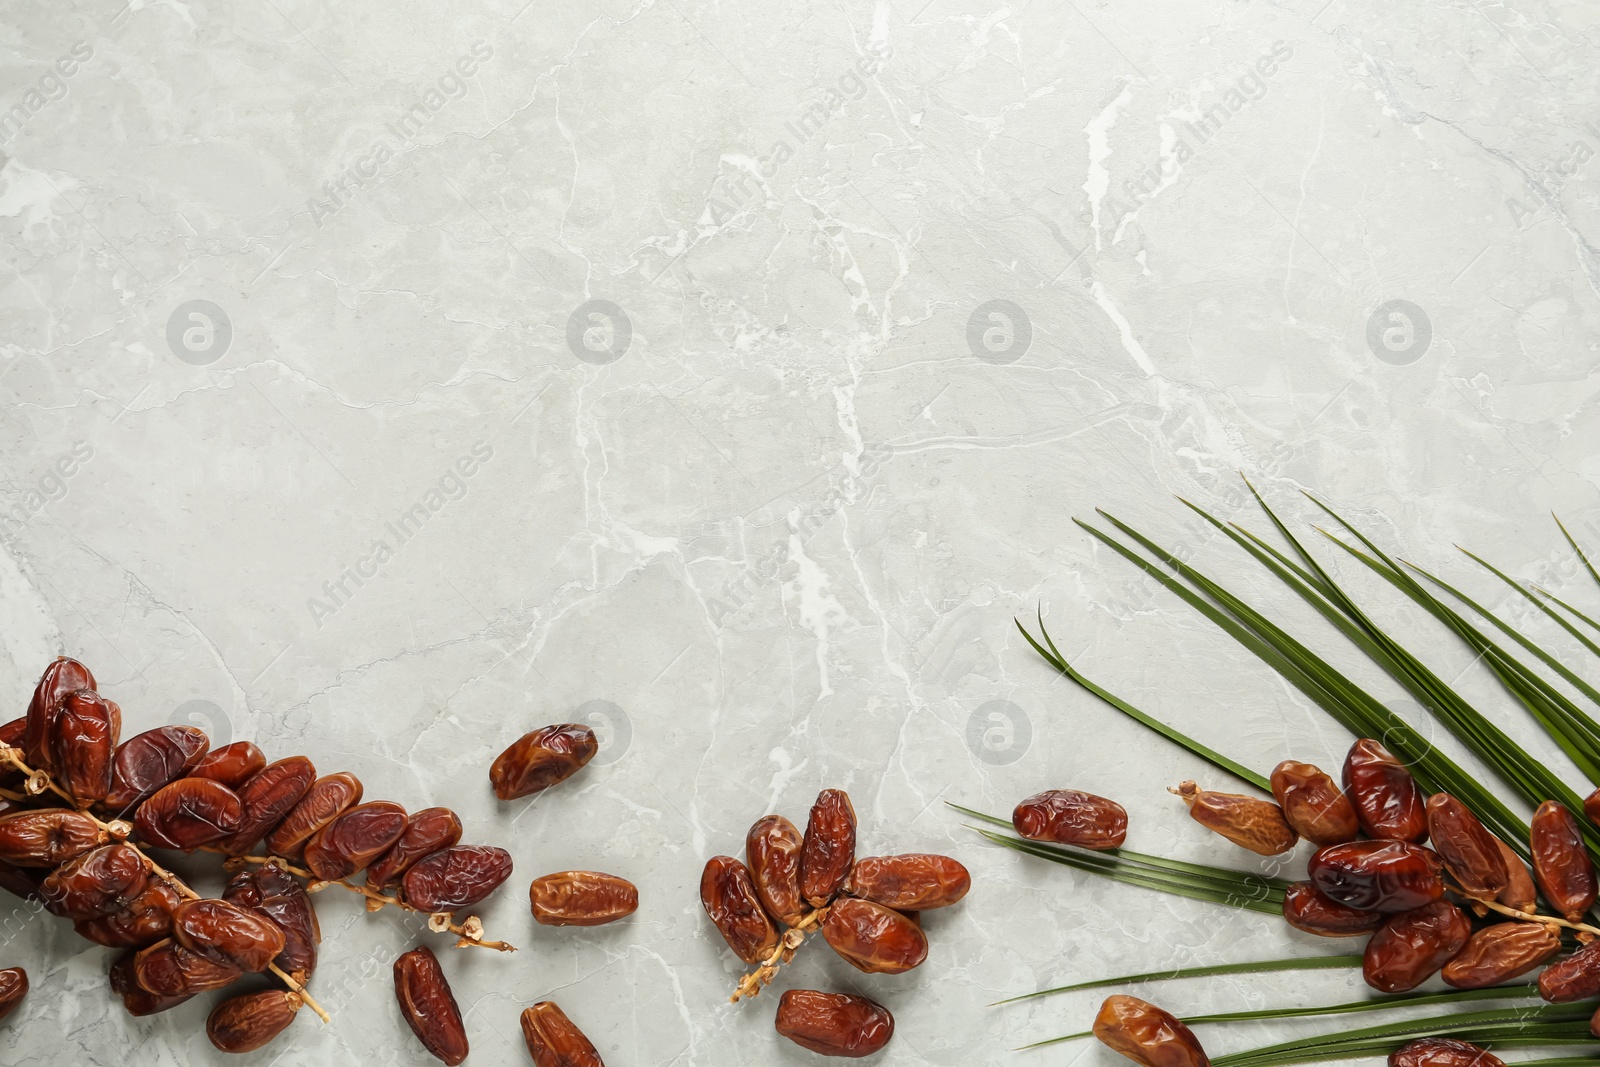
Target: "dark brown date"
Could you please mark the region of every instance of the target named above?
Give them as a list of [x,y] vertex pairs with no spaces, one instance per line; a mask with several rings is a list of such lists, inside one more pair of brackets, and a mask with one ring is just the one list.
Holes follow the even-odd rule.
[[1460,908],[1446,900],[1436,900],[1417,909],[1393,916],[1373,935],[1366,948],[1363,961],[1363,977],[1369,986],[1385,993],[1409,991],[1425,981],[1463,949],[1471,932],[1471,922]]
[[707,862],[702,875],[700,894],[704,909],[729,946],[744,963],[753,964],[764,960],[779,944],[779,935],[771,919],[762,906],[748,868],[736,858],[717,855]]
[[1524,974],[1553,957],[1561,949],[1561,940],[1557,929],[1542,923],[1517,921],[1500,923],[1483,928],[1472,935],[1462,950],[1442,968],[1441,976],[1448,985],[1463,989],[1484,988]]
[[168,939],[141,950],[134,956],[133,975],[140,988],[159,997],[186,997],[226,986],[244,973],[238,968],[206,958]]
[[329,823],[304,847],[304,864],[318,879],[333,880],[347,878],[390,849],[406,829],[407,813],[403,806],[391,801],[372,801],[349,809]]
[[480,845],[462,846],[458,845],[432,854],[414,864],[402,878],[402,892],[407,904],[430,913],[453,911],[474,906],[503,884],[512,872],[513,862],[509,853],[497,847]]
[[25,997],[29,988],[26,972],[20,967],[0,969],[0,1020],[6,1019]]
[[165,726],[141,733],[118,746],[112,760],[112,785],[103,802],[108,809],[122,811],[141,803],[169,782],[187,776],[204,756],[209,742],[204,732],[195,727]]
[[1504,861],[1508,876],[1507,886],[1498,894],[1498,902],[1520,911],[1531,913],[1536,910],[1537,893],[1531,872],[1518,855],[1505,842],[1495,839]]
[[212,750],[205,755],[191,772],[189,776],[214,780],[235,790],[267,766],[267,761],[261,749],[251,741],[238,741]]
[[1449,1038],[1422,1038],[1405,1044],[1390,1054],[1387,1061],[1388,1067],[1507,1067],[1500,1058],[1474,1044]]
[[242,907],[252,909],[276,923],[285,935],[285,947],[273,963],[302,982],[315,971],[321,930],[310,896],[300,882],[273,862],[237,873],[224,890],[223,899]]
[[238,790],[243,815],[240,829],[217,843],[219,847],[232,856],[243,855],[256,845],[265,835],[274,830],[306,795],[316,778],[315,766],[304,756],[293,756],[265,766],[241,785]]
[[831,906],[821,928],[825,940],[841,957],[861,971],[871,973],[899,974],[919,966],[927,958],[928,942],[919,924],[911,918],[871,901],[846,897],[838,900]]
[[1543,971],[1538,980],[1539,995],[1545,1000],[1554,1003],[1562,1003],[1586,999],[1600,994],[1600,941],[1595,941],[1581,948],[1573,954],[1552,964]]
[[598,742],[592,729],[583,724],[554,724],[531,731],[514,742],[494,760],[489,773],[490,781],[496,795],[502,801],[517,799],[539,792],[567,779],[585,766],[598,751]]
[[98,918],[78,921],[74,925],[77,933],[96,944],[112,948],[143,948],[171,935],[171,915],[184,900],[175,887],[161,877],[150,877],[144,890],[121,910]]
[[1184,781],[1175,791],[1188,807],[1191,816],[1195,821],[1239,846],[1261,855],[1276,855],[1291,850],[1298,841],[1298,834],[1291,828],[1277,804],[1249,796],[1200,789],[1193,781]]
[[403,1016],[418,1039],[433,1056],[448,1065],[458,1065],[467,1058],[469,1047],[460,1012],[444,974],[434,954],[427,947],[418,947],[401,955],[392,966],[397,999]]
[[525,1009],[520,1015],[520,1025],[529,1054],[536,1067],[604,1067],[603,1062],[592,1043],[553,1001],[544,1001]]
[[1536,810],[1530,825],[1535,877],[1547,901],[1570,922],[1579,922],[1586,911],[1596,903],[1598,888],[1596,874],[1575,818],[1565,807],[1554,801],[1546,801]]
[[[26,761],[26,738],[27,718],[22,717],[0,725],[0,746],[12,747],[19,750],[18,754]],[[26,776],[6,759],[0,759],[0,787],[15,789],[24,782]]]
[[40,885],[40,896],[46,908],[53,914],[73,920],[88,920],[102,917],[124,909],[146,889],[150,876],[149,863],[138,850],[124,843],[103,845],[78,857],[56,869]]
[[164,786],[140,806],[135,814],[134,823],[141,839],[152,846],[189,851],[220,840],[240,829],[243,818],[242,804],[237,794],[219,783],[206,779],[183,778]]
[[1426,807],[1431,845],[1443,861],[1447,870],[1470,895],[1492,899],[1508,886],[1509,876],[1499,842],[1461,801],[1445,792],[1428,797]]
[[247,973],[258,973],[265,970],[286,946],[286,934],[275,922],[256,911],[242,907],[221,899],[186,900],[172,915],[173,938],[183,947],[213,962],[224,964]]
[[1326,847],[1313,854],[1308,864],[1308,873],[1317,890],[1330,900],[1356,909],[1390,913],[1409,911],[1440,898],[1443,892],[1441,866],[1434,853],[1419,846],[1399,841],[1355,841]]
[[922,911],[948,906],[961,900],[971,888],[970,872],[963,865],[949,857],[933,854],[903,854],[860,859],[856,862],[844,888],[846,893],[901,911]]
[[800,922],[808,909],[801,888],[801,859],[803,839],[799,831],[790,820],[780,815],[768,815],[757,821],[748,831],[746,841],[746,861],[758,896],[766,911],[784,925],[793,926]]
[[410,815],[402,834],[392,847],[368,868],[367,882],[370,887],[380,890],[398,881],[411,866],[426,856],[453,846],[459,842],[462,832],[460,820],[451,809],[443,807],[431,807]]
[[1384,915],[1377,912],[1360,910],[1330,900],[1321,894],[1309,880],[1292,883],[1285,892],[1283,911],[1285,919],[1291,926],[1308,933],[1326,937],[1345,937],[1359,935],[1374,930],[1384,922]]
[[617,876],[598,872],[577,870],[549,874],[535,879],[530,886],[531,912],[538,923],[548,926],[594,926],[607,924],[632,914],[638,908],[638,891],[633,884]]
[[1270,779],[1273,795],[1282,809],[1284,818],[1297,833],[1320,847],[1354,840],[1361,830],[1356,812],[1350,801],[1330,776],[1312,764],[1285,759],[1273,771]]
[[64,809],[47,809],[11,813],[0,817],[0,860],[19,868],[54,868],[108,841],[109,837],[88,814]]
[[36,686],[27,712],[24,745],[26,760],[34,769],[52,771],[56,769],[50,749],[51,725],[59,709],[61,701],[69,692],[85,689],[96,690],[95,679],[87,667],[75,660],[61,656],[46,668]]
[[820,792],[810,812],[807,827],[803,837],[801,859],[801,885],[803,897],[814,907],[823,907],[840,892],[853,866],[856,837],[856,816],[848,796],[843,790],[827,789]]
[[114,775],[113,762],[118,740],[120,713],[115,704],[92,690],[82,689],[68,693],[63,697],[51,722],[49,742],[56,783],[80,802],[101,802],[110,792]]
[[266,839],[268,849],[272,854],[295,860],[300,858],[307,841],[331,821],[360,801],[364,790],[361,782],[350,772],[340,772],[317,779]]
[[206,1027],[207,1035],[214,1047],[224,1052],[245,1053],[261,1049],[291,1024],[303,1002],[299,995],[285,990],[268,990],[233,997],[219,1003],[208,1016]]
[[1343,788],[1354,805],[1362,829],[1369,837],[1419,844],[1427,840],[1428,830],[1424,796],[1407,768],[1378,741],[1361,738],[1350,749],[1343,768]]
[[1114,801],[1076,790],[1057,789],[1041,792],[1022,801],[1014,809],[1012,823],[1019,835],[1028,839],[1071,845],[1087,849],[1100,850],[1119,848],[1125,841],[1128,823],[1126,810]]
[[121,997],[126,1011],[133,1017],[142,1017],[162,1012],[186,1002],[196,994],[161,996],[143,989],[137,982],[135,969],[137,953],[127,952],[118,958],[112,965],[109,972],[110,984],[114,993]]
[[860,1058],[872,1055],[886,1047],[894,1032],[894,1019],[886,1008],[860,996],[794,988],[782,994],[774,1024],[778,1033],[810,1051],[826,1056],[849,1058]]
[[1093,1024],[1093,1035],[1109,1048],[1147,1067],[1209,1067],[1210,1061],[1194,1034],[1183,1022],[1161,1008],[1140,999],[1124,995],[1113,995],[1104,1001]]

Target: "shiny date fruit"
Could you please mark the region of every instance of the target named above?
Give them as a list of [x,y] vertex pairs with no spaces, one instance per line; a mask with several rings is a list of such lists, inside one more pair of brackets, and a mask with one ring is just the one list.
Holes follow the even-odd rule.
[[297,994],[282,990],[268,990],[229,998],[219,1003],[208,1016],[206,1026],[207,1036],[215,1048],[227,1053],[245,1053],[261,1049],[292,1023],[304,1000]]
[[1385,918],[1381,913],[1356,909],[1330,900],[1321,894],[1310,881],[1294,882],[1286,889],[1283,910],[1284,918],[1291,926],[1308,933],[1326,937],[1343,937],[1354,936],[1373,931],[1382,924]]
[[1575,818],[1565,807],[1554,801],[1546,801],[1536,810],[1530,825],[1535,877],[1547,901],[1570,922],[1577,922],[1596,903],[1598,886],[1595,872]]
[[145,890],[150,878],[149,863],[137,849],[121,842],[102,846],[84,854],[56,869],[40,885],[40,896],[46,908],[53,914],[73,920],[96,919],[124,909]]
[[827,789],[820,792],[811,810],[802,842],[801,865],[801,885],[803,897],[814,907],[823,907],[841,890],[853,866],[856,837],[856,816],[847,794],[843,790]]
[[1120,848],[1126,837],[1128,821],[1125,809],[1114,801],[1076,790],[1057,789],[1041,792],[1022,801],[1014,809],[1012,821],[1017,833],[1024,838],[1098,850]]
[[1493,899],[1508,885],[1509,877],[1500,843],[1461,801],[1445,792],[1430,796],[1425,804],[1431,845],[1440,856],[1446,868],[1466,892],[1477,897]]
[[894,1033],[894,1019],[886,1008],[860,996],[795,988],[782,994],[776,1014],[775,1027],[778,1033],[804,1048],[821,1055],[846,1058],[861,1058],[875,1054],[886,1046]]
[[239,786],[238,791],[242,812],[241,827],[218,843],[218,847],[231,856],[243,855],[255,846],[263,837],[276,828],[306,795],[316,778],[315,766],[304,756],[293,756],[265,766]]
[[140,838],[152,846],[189,851],[220,840],[237,831],[242,824],[243,810],[238,795],[219,783],[205,779],[184,778],[164,786],[140,806],[135,814],[134,823]]
[[1387,994],[1412,990],[1437,972],[1467,944],[1471,930],[1470,920],[1461,909],[1445,900],[1437,900],[1420,908],[1390,917],[1369,941],[1363,959],[1363,977],[1369,986]]
[[184,777],[197,765],[206,752],[209,742],[204,732],[195,727],[165,726],[136,735],[117,747],[112,762],[112,785],[103,802],[107,808],[121,812],[141,803],[171,781]]
[[265,970],[286,946],[286,935],[274,921],[257,912],[220,899],[186,900],[174,913],[172,919],[173,936],[179,945],[212,962],[224,964],[246,973],[258,973]]
[[604,1067],[603,1061],[591,1042],[554,1002],[544,1001],[525,1009],[520,1015],[520,1025],[527,1049],[535,1067]]
[[37,770],[55,771],[55,767],[50,749],[51,725],[59,710],[61,701],[68,693],[79,690],[96,690],[96,682],[89,669],[77,661],[66,657],[59,657],[47,667],[36,686],[27,712],[23,746],[27,763]]
[[26,972],[20,967],[0,969],[0,1021],[10,1015],[25,997],[29,988]]
[[1484,988],[1524,974],[1553,957],[1562,948],[1558,929],[1545,924],[1530,922],[1507,922],[1488,926],[1472,934],[1463,949],[1442,968],[1441,976],[1447,984],[1460,989]]
[[136,953],[129,951],[113,963],[109,971],[110,984],[114,993],[121,997],[125,1009],[131,1016],[142,1017],[162,1012],[186,1002],[196,994],[161,996],[143,989],[138,983],[135,975]]
[[317,779],[266,839],[268,850],[273,854],[293,860],[300,858],[306,843],[321,829],[349,808],[359,803],[363,793],[362,783],[352,773],[340,772]]
[[912,918],[873,902],[855,898],[841,898],[831,906],[821,929],[825,940],[841,957],[861,971],[868,973],[899,974],[919,966],[927,958],[928,942],[919,924]]
[[1308,864],[1309,878],[1321,894],[1336,903],[1361,910],[1391,913],[1408,911],[1440,898],[1444,890],[1440,863],[1431,851],[1405,842],[1379,840],[1353,842],[1325,847],[1314,854]]
[[510,877],[513,867],[512,857],[505,850],[491,846],[473,845],[452,847],[432,854],[414,864],[402,878],[402,894],[408,905],[429,913],[450,912],[473,906],[487,897]]
[[466,1059],[469,1049],[460,1011],[435,955],[427,947],[418,947],[401,955],[392,966],[397,999],[403,1016],[417,1038],[432,1055],[448,1065],[458,1065]]
[[594,926],[607,924],[632,914],[638,908],[638,891],[632,883],[613,875],[589,871],[566,871],[543,876],[534,880],[530,888],[532,914],[538,923],[548,926]]
[[503,801],[513,800],[539,792],[567,779],[584,767],[598,751],[598,742],[592,729],[582,724],[554,724],[530,732],[522,736],[497,757],[491,766],[489,777],[496,796]]
[[1147,1067],[1209,1067],[1209,1060],[1195,1035],[1185,1024],[1163,1009],[1140,999],[1124,995],[1113,995],[1104,1001],[1091,1028],[1094,1036],[1109,1048]]
[[133,958],[133,975],[138,987],[160,997],[186,997],[226,986],[244,973],[238,968],[206,958],[168,939],[141,950]]
[[120,910],[101,917],[75,922],[75,932],[93,942],[109,948],[143,948],[170,936],[172,914],[182,902],[183,898],[176,888],[160,877],[151,877],[143,891]]
[[16,812],[0,817],[0,861],[21,868],[54,868],[108,841],[109,837],[90,816],[80,812],[63,809],[47,809]]
[[757,821],[748,831],[746,841],[746,861],[759,899],[769,914],[787,926],[795,926],[808,911],[801,887],[801,858],[803,838],[792,822],[780,815],[768,815]]
[[235,790],[267,766],[265,755],[260,748],[250,741],[238,741],[212,750],[205,755],[191,772],[189,776],[213,780]]
[[1297,833],[1320,847],[1355,840],[1361,828],[1354,806],[1330,776],[1312,764],[1285,759],[1274,769],[1270,778],[1271,788],[1287,822]]
[[1539,993],[1544,1000],[1554,1003],[1563,1003],[1590,998],[1600,994],[1600,941],[1595,941],[1581,948],[1573,954],[1548,966],[1540,975],[1538,982]]
[[779,943],[779,935],[771,919],[761,905],[748,868],[736,858],[716,855],[704,867],[700,888],[701,901],[706,913],[735,954],[746,964],[758,963],[769,956]]
[[1355,807],[1362,830],[1370,837],[1419,844],[1427,840],[1428,828],[1424,797],[1408,769],[1379,742],[1369,739],[1360,739],[1350,749],[1343,768],[1344,790]]
[[901,911],[922,911],[948,906],[961,900],[971,888],[970,872],[963,865],[949,857],[933,854],[903,854],[860,859],[856,862],[844,888],[846,893]]
[[118,740],[120,713],[115,704],[92,690],[82,689],[65,694],[50,725],[49,745],[56,783],[81,803],[100,802],[110,793],[114,774],[113,762]]
[[1405,1044],[1391,1053],[1387,1060],[1388,1067],[1507,1067],[1502,1060],[1486,1050],[1467,1042],[1446,1038],[1422,1038]]
[[1498,902],[1514,909],[1533,914],[1537,905],[1537,892],[1531,872],[1516,853],[1505,842],[1495,839],[1505,863],[1508,877],[1507,886],[1497,895]]
[[235,874],[224,891],[223,900],[256,911],[277,924],[285,935],[285,947],[273,962],[281,969],[304,982],[315,970],[320,940],[320,928],[311,898],[299,881],[273,862]]
[[431,807],[415,813],[410,816],[400,837],[388,851],[368,868],[367,883],[372,888],[380,890],[389,885],[398,882],[407,870],[422,858],[455,845],[459,842],[462,832],[462,823],[451,809],[443,807]]
[[304,850],[304,864],[318,879],[333,880],[345,878],[365,868],[367,864],[391,848],[405,830],[408,816],[403,806],[391,801],[372,801],[349,809],[332,821],[307,843]]
[[1298,841],[1298,836],[1285,819],[1282,811],[1275,803],[1244,795],[1219,792],[1201,789],[1192,781],[1184,781],[1174,791],[1188,807],[1191,816],[1195,821],[1239,846],[1261,855],[1276,855],[1291,850]]

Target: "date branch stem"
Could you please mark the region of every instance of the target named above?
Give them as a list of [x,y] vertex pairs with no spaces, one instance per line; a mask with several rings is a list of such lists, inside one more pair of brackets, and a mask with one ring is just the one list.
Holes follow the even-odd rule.
[[773,981],[782,965],[789,963],[809,932],[825,919],[829,908],[825,906],[809,913],[784,933],[775,949],[758,965],[757,969],[742,978],[736,991],[730,998],[730,1003],[736,1003],[742,998],[759,996],[762,989]]

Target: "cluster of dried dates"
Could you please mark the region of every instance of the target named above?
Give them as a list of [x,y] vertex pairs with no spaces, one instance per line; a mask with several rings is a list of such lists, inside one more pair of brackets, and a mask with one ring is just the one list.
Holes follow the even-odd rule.
[[[745,977],[732,999],[757,995],[801,945],[807,932],[820,928],[823,938],[844,961],[866,973],[900,974],[919,966],[928,956],[928,942],[920,923],[920,912],[957,903],[970,889],[970,873],[957,860],[935,854],[906,854],[856,859],[856,814],[844,790],[827,789],[816,797],[804,835],[782,815],[768,815],[757,821],[746,834],[746,860],[715,855],[704,867],[699,893],[705,911],[736,956],[758,969]],[[807,1049],[827,1056],[864,1057],[883,1049],[893,1035],[894,1020],[886,1008],[858,995],[791,989],[782,995],[776,1017],[776,1031]]]
[[[1600,886],[1575,815],[1555,800],[1540,805],[1531,822],[1532,871],[1459,800],[1446,793],[1425,796],[1407,768],[1378,742],[1362,738],[1346,755],[1341,785],[1312,764],[1284,760],[1270,775],[1275,801],[1202,789],[1187,781],[1174,790],[1198,823],[1260,856],[1287,853],[1303,837],[1318,847],[1308,862],[1308,877],[1289,886],[1282,909],[1286,921],[1299,930],[1325,937],[1368,936],[1362,972],[1368,985],[1387,994],[1411,990],[1437,973],[1452,987],[1478,990],[1543,968],[1537,986],[1545,1001],[1567,1003],[1600,995],[1600,942],[1582,920],[1595,904]],[[1127,812],[1113,801],[1073,790],[1051,790],[1029,798],[1016,807],[1012,823],[1022,837],[1094,850],[1121,846],[1127,833]],[[1105,1044],[1150,1067],[1206,1067],[1207,1057],[1188,1028],[1163,1010],[1133,997],[1116,996],[1105,1001],[1093,1031]],[[1485,1057],[1477,1067],[1499,1063],[1490,1055],[1460,1042],[1431,1039],[1410,1044],[1390,1057],[1393,1067],[1465,1067],[1461,1046]],[[1586,815],[1600,821],[1599,790],[1585,802]],[[1600,1037],[1600,1011],[1590,1029]],[[1541,899],[1554,915],[1537,910]]]

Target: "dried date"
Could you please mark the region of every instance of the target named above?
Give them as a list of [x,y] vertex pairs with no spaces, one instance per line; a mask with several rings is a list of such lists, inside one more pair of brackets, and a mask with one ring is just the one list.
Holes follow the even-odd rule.
[[1579,922],[1585,912],[1596,903],[1598,886],[1594,867],[1575,818],[1565,807],[1554,801],[1546,801],[1536,810],[1530,825],[1535,876],[1546,900],[1570,922]]
[[1442,968],[1441,976],[1448,985],[1463,989],[1485,988],[1526,973],[1553,957],[1562,948],[1558,929],[1545,924],[1532,922],[1507,922],[1488,926],[1471,935],[1464,948]]
[[1012,823],[1019,835],[1028,839],[1069,845],[1095,850],[1120,848],[1126,837],[1128,823],[1126,810],[1114,801],[1077,790],[1058,789],[1041,792],[1025,799],[1014,808]]
[[458,845],[432,854],[414,864],[402,878],[402,893],[408,905],[430,913],[448,912],[470,907],[480,902],[506,881],[512,872],[513,862],[509,853],[497,847],[480,845],[462,846]]
[[302,756],[293,756],[265,766],[238,787],[242,815],[241,827],[218,843],[218,847],[231,856],[243,855],[256,845],[263,837],[276,828],[306,795],[316,778],[316,771],[312,761]]
[[236,790],[268,765],[261,749],[251,741],[239,741],[214,749],[207,753],[189,775],[193,777],[210,779]]
[[727,856],[715,856],[705,865],[700,886],[701,900],[706,913],[735,954],[747,964],[757,963],[769,956],[779,943],[779,934],[760,902],[749,870],[741,861]]
[[53,914],[74,920],[91,920],[123,910],[144,891],[150,878],[149,863],[138,850],[124,843],[106,844],[80,856],[58,868],[41,882],[40,895],[46,909]]
[[1449,1038],[1421,1038],[1407,1043],[1390,1054],[1387,1061],[1388,1067],[1507,1067],[1500,1058],[1474,1044]]
[[861,971],[871,973],[899,974],[919,966],[927,958],[928,942],[920,926],[914,919],[871,901],[848,897],[837,900],[830,908],[821,928],[825,940],[841,957]]
[[1311,881],[1300,881],[1290,885],[1285,892],[1283,911],[1285,919],[1291,926],[1308,933],[1326,937],[1344,937],[1360,935],[1377,929],[1384,921],[1384,915],[1377,912],[1360,910],[1328,899],[1320,893]]
[[1095,1019],[1092,1030],[1094,1036],[1109,1048],[1147,1067],[1209,1067],[1210,1061],[1194,1034],[1185,1024],[1163,1009],[1140,999],[1124,995],[1113,995],[1104,1001]]
[[848,796],[843,790],[827,789],[820,792],[811,810],[802,843],[801,864],[801,885],[803,897],[814,907],[823,907],[840,892],[853,866],[856,837],[856,816]]
[[186,997],[226,986],[244,973],[238,968],[206,958],[169,939],[141,950],[134,956],[133,975],[140,989],[161,997]]
[[84,689],[68,693],[62,699],[50,725],[49,745],[56,784],[83,804],[102,801],[111,791],[114,773],[113,763],[118,741],[120,713],[115,704],[92,690]]
[[34,691],[25,720],[24,747],[26,762],[36,769],[54,772],[56,768],[51,751],[52,725],[62,700],[68,693],[79,690],[96,690],[96,681],[86,666],[75,660],[61,656],[50,664],[43,673]]
[[[27,718],[22,717],[0,725],[0,746],[15,748],[26,762],[26,740]],[[19,788],[27,777],[7,760],[0,758],[0,788]]]
[[159,1013],[186,1002],[196,994],[162,996],[143,989],[137,982],[135,969],[137,956],[135,952],[127,952],[112,964],[109,973],[110,984],[114,993],[121,997],[125,1009],[131,1016],[142,1017]]
[[119,911],[97,918],[77,921],[74,926],[77,933],[96,944],[112,948],[143,948],[171,935],[171,915],[184,900],[176,888],[162,878],[152,876],[142,892]]
[[380,890],[398,881],[415,863],[429,855],[456,845],[462,834],[462,823],[451,809],[443,807],[431,807],[412,814],[409,818],[403,832],[393,846],[368,868],[367,884],[372,888]]
[[883,1049],[893,1036],[894,1020],[888,1009],[861,996],[804,989],[791,989],[782,994],[774,1024],[778,1033],[806,1049],[825,1056],[855,1058],[870,1056]]
[[224,891],[223,898],[233,904],[256,911],[273,921],[285,934],[285,947],[273,962],[281,969],[303,982],[315,970],[320,939],[320,928],[310,896],[300,882],[273,862],[236,874]]
[[194,727],[165,726],[142,733],[117,746],[112,761],[112,784],[103,802],[108,809],[123,811],[141,803],[165,785],[188,774],[205,754],[209,742],[204,732]]
[[533,917],[543,926],[597,926],[616,921],[633,913],[638,908],[638,891],[633,884],[617,876],[598,872],[577,870],[555,873],[537,878],[531,883],[530,896]]
[[14,812],[0,817],[0,860],[19,868],[54,868],[108,841],[109,837],[89,815],[63,808]]
[[1440,856],[1446,868],[1467,893],[1474,896],[1492,899],[1508,886],[1509,876],[1499,841],[1461,801],[1445,792],[1430,796],[1425,805],[1432,847]]
[[347,878],[390,849],[403,833],[407,824],[407,814],[403,806],[391,801],[372,801],[349,809],[328,824],[304,847],[304,864],[318,879],[333,880]]
[[349,808],[359,803],[364,790],[360,781],[350,772],[340,772],[317,779],[266,839],[268,850],[273,854],[293,860],[300,858],[306,843],[321,829]]
[[1191,816],[1195,821],[1239,846],[1261,855],[1276,855],[1291,850],[1298,841],[1298,835],[1288,823],[1277,804],[1249,796],[1200,789],[1193,781],[1184,781],[1175,791],[1188,807]]
[[1379,742],[1369,739],[1360,739],[1350,749],[1343,768],[1343,782],[1346,794],[1354,804],[1362,829],[1371,837],[1419,844],[1427,840],[1428,828],[1424,797],[1408,769]]
[[971,877],[965,866],[950,857],[934,854],[904,854],[889,856],[863,858],[856,862],[844,888],[846,893],[901,911],[922,911],[948,906],[961,900],[970,889]]
[[1536,910],[1537,892],[1531,872],[1516,853],[1505,842],[1495,839],[1505,863],[1508,877],[1507,886],[1497,895],[1499,903],[1530,914]]
[[1312,764],[1285,760],[1274,769],[1270,778],[1271,788],[1287,822],[1297,833],[1320,847],[1355,840],[1360,830],[1357,814],[1349,799],[1330,776]]
[[213,1046],[223,1052],[244,1053],[261,1049],[292,1023],[303,1001],[297,993],[280,990],[267,990],[230,998],[219,1003],[208,1016],[206,1026],[207,1035]]
[[1440,898],[1444,892],[1440,863],[1430,850],[1400,841],[1377,840],[1352,842],[1325,847],[1313,855],[1308,865],[1309,878],[1321,894],[1336,903],[1362,910],[1392,913],[1410,911]]
[[28,978],[23,968],[19,967],[0,969],[0,1021],[10,1015],[25,997],[29,988]]
[[1554,1003],[1563,1003],[1590,998],[1600,994],[1600,941],[1593,941],[1573,954],[1548,966],[1541,974],[1538,980],[1539,993],[1544,1000]]
[[536,1067],[604,1067],[603,1062],[592,1043],[553,1001],[544,1001],[525,1009],[520,1015],[520,1025],[529,1054]]
[[497,757],[491,766],[489,777],[496,796],[504,802],[539,792],[567,779],[585,766],[598,751],[598,742],[592,729],[583,724],[554,724],[537,729],[522,736]]
[[468,1058],[469,1046],[459,1009],[437,959],[427,947],[418,947],[401,955],[392,966],[397,999],[403,1016],[417,1038],[434,1057],[453,1067]]
[[238,795],[219,783],[206,779],[184,778],[164,786],[140,806],[133,819],[140,838],[153,846],[191,851],[201,846],[218,841],[237,831],[242,824],[243,810]]
[[801,859],[803,839],[799,831],[790,820],[780,815],[768,815],[757,821],[748,831],[746,841],[746,861],[760,902],[770,915],[787,926],[795,926],[802,920],[808,908],[801,888]]
[[228,965],[245,973],[258,973],[265,970],[286,946],[285,932],[273,921],[260,913],[220,899],[186,900],[174,913],[172,919],[173,936],[179,945],[212,962]]
[[1470,920],[1461,909],[1445,900],[1437,900],[1422,907],[1390,917],[1368,943],[1363,960],[1363,977],[1369,986],[1385,993],[1396,993],[1413,989],[1438,971],[1466,946],[1471,930]]

